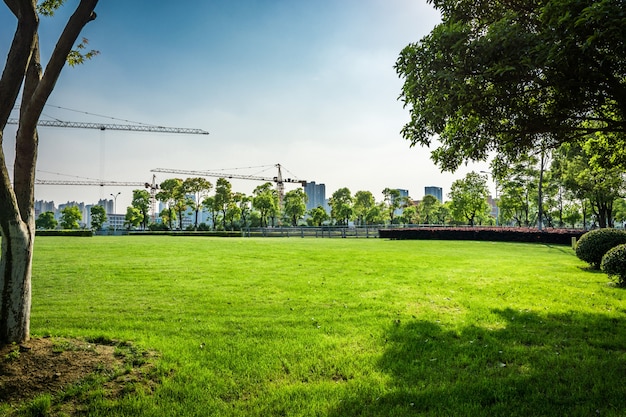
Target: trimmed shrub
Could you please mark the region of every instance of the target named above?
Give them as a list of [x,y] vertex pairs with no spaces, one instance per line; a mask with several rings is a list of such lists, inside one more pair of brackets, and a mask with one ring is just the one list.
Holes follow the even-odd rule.
[[601,269],[611,277],[616,277],[618,286],[622,287],[626,287],[626,244],[621,244],[610,249],[603,257],[601,263]]
[[588,263],[595,269],[600,269],[600,265],[602,261],[602,257],[611,249],[620,244],[626,244],[626,231],[608,228],[591,230],[584,234],[577,243],[575,248],[576,256],[580,259]]

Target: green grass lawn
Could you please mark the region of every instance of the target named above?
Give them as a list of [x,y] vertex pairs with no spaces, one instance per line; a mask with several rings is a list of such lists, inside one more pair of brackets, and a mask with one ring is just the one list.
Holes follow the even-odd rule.
[[258,239],[138,236],[79,238],[42,237],[37,239],[33,275],[32,335],[122,339],[161,353],[157,368],[164,378],[153,393],[135,393],[114,402],[94,399],[88,415],[165,416],[616,416],[626,415],[626,329],[625,290],[613,287],[604,273],[590,272],[569,247],[510,243],[430,241],[388,241],[377,239]]

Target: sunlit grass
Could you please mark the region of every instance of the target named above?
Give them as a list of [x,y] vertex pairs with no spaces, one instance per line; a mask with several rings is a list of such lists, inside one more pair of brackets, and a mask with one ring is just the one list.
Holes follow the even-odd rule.
[[611,286],[605,274],[589,272],[568,247],[484,242],[390,241],[375,239],[241,239],[139,236],[80,238],[38,237],[34,264],[32,327],[33,334],[126,340],[161,353],[160,368],[166,376],[155,394],[134,394],[115,402],[99,401],[91,406],[90,415],[167,416],[365,416],[446,415],[471,416],[588,415],[622,415],[626,405],[626,338],[624,290]]

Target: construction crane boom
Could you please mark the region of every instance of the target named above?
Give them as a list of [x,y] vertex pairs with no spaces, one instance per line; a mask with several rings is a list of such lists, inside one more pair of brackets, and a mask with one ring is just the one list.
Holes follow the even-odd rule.
[[70,181],[66,180],[57,180],[35,179],[35,185],[64,185],[87,186],[98,186],[102,187],[107,186],[120,186],[143,187],[150,190],[152,219],[154,223],[156,216],[156,193],[159,188],[158,184],[156,184],[156,176],[153,175],[151,183],[147,182],[127,182],[111,181],[89,180],[74,180]]
[[307,181],[289,178],[282,178],[281,164],[276,164],[275,166],[278,170],[277,176],[273,177],[265,177],[240,174],[229,174],[221,172],[201,171],[190,170],[172,169],[160,168],[152,169],[151,172],[167,173],[185,175],[205,177],[214,177],[232,179],[238,179],[259,181],[272,182],[276,183],[277,190],[279,195],[279,200],[282,205],[284,194],[284,183],[299,183],[303,186],[306,186]]
[[[55,120],[40,120],[37,126],[50,127],[75,128],[89,129],[129,131],[146,132],[168,133],[181,134],[194,134],[207,135],[210,133],[201,129],[187,128],[179,128],[137,124],[106,124],[90,122],[71,122]],[[8,124],[19,124],[19,119],[8,119]]]
[[36,179],[35,182],[36,185],[66,185],[89,186],[134,186],[143,187],[149,183],[141,182],[124,182],[110,181],[88,180],[76,180],[72,181],[60,180],[56,180]]

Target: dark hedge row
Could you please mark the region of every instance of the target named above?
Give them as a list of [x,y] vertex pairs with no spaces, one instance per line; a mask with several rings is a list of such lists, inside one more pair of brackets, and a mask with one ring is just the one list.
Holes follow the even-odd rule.
[[66,236],[87,237],[93,237],[93,231],[84,229],[80,230],[36,230],[36,236]]
[[524,242],[556,244],[563,244],[570,245],[573,237],[578,239],[586,232],[582,230],[562,229],[557,229],[539,230],[530,228],[480,227],[467,227],[463,228],[453,227],[424,227],[420,228],[405,228],[379,229],[379,237],[396,240],[407,240],[411,239],[428,240],[466,240],[489,241]]

